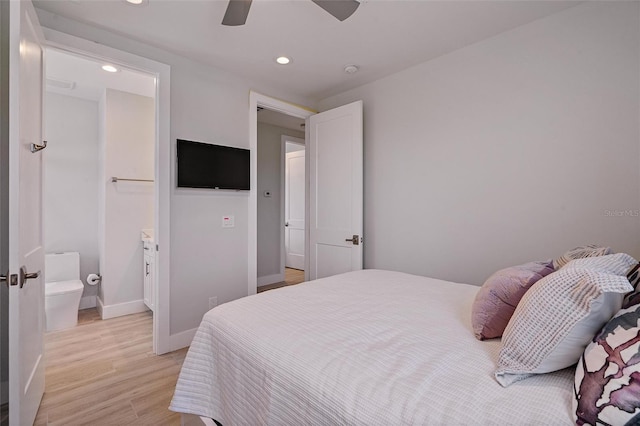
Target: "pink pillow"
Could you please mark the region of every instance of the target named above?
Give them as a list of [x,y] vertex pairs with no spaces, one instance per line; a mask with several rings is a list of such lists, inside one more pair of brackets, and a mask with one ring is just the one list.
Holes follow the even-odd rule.
[[478,292],[472,307],[472,325],[475,336],[480,340],[501,337],[520,300],[531,286],[540,279],[554,271],[552,261],[532,262],[499,270],[487,279]]

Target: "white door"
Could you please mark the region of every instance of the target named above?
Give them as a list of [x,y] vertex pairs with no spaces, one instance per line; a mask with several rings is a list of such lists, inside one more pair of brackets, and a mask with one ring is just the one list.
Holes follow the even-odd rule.
[[305,150],[286,153],[285,160],[285,266],[291,268],[303,270],[305,261],[305,175]]
[[350,271],[362,269],[363,191],[363,125],[362,100],[311,116],[308,121],[309,131],[309,143],[307,153],[309,157],[309,279],[315,279]]
[[9,5],[10,32],[9,46],[9,228],[9,425],[25,425],[33,423],[44,391],[44,366],[43,333],[45,325],[44,310],[44,270],[42,192],[42,152],[35,152],[42,143],[43,63],[42,34],[34,8],[29,1],[12,1]]

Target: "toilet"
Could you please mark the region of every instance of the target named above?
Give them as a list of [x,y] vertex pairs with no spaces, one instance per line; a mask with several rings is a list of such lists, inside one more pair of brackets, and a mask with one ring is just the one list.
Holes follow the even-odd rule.
[[80,279],[79,252],[64,252],[64,253],[45,254],[45,303],[46,331],[53,331],[73,327],[77,325],[79,306],[84,287]]

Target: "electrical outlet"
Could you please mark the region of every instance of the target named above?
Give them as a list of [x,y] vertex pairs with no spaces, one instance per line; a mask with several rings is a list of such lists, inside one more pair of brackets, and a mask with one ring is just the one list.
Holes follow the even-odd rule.
[[214,296],[209,298],[209,309],[212,309],[217,306],[218,303],[217,296]]

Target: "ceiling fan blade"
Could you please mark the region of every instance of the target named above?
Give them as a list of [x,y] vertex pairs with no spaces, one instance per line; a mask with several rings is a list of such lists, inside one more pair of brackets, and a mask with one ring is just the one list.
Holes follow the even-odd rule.
[[357,0],[311,0],[316,4],[339,20],[343,21],[350,17],[356,10],[360,4]]
[[244,25],[247,19],[252,0],[229,0],[229,2],[223,19],[221,24],[228,26],[237,26]]

